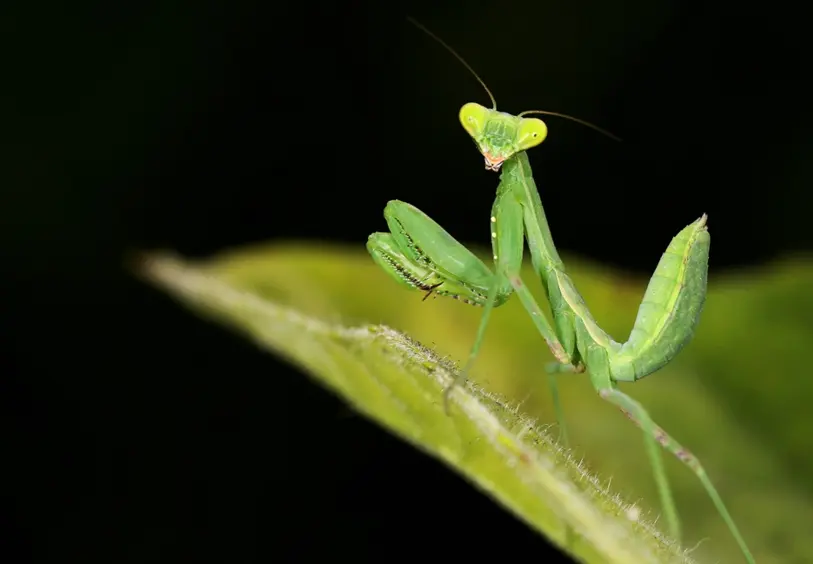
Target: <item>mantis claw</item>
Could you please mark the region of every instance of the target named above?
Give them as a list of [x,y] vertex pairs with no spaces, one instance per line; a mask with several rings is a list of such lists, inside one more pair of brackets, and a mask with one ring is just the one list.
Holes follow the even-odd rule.
[[422,301],[426,301],[434,291],[437,288],[443,284],[443,281],[440,282],[429,287],[426,294],[424,296],[422,300]]

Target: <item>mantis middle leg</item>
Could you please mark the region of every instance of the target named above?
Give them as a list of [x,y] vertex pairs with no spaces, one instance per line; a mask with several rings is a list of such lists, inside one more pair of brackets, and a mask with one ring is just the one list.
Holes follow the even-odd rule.
[[[541,308],[521,278],[520,273],[523,257],[525,231],[524,226],[524,209],[509,187],[501,184],[493,206],[490,220],[493,255],[497,273],[492,287],[499,287],[507,282],[516,293],[538,331],[557,361],[546,368],[549,373],[548,380],[561,440],[568,447],[566,426],[558,393],[558,387],[553,372],[583,372],[583,366],[574,365],[572,351],[568,352],[562,344]],[[444,405],[448,412],[448,397],[454,387],[464,380],[481,346],[493,302],[489,295],[468,360],[455,382],[444,391]]]

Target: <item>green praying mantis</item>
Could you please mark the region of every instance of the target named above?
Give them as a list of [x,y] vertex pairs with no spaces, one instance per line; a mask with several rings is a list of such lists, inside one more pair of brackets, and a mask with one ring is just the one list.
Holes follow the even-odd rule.
[[[635,382],[663,368],[691,340],[705,300],[710,241],[705,214],[676,234],[662,256],[650,281],[627,343],[618,343],[599,327],[567,273],[554,245],[526,151],[545,141],[548,126],[540,119],[523,117],[532,114],[554,115],[596,127],[561,113],[532,110],[513,115],[497,111],[494,97],[480,77],[451,47],[411,17],[410,21],[444,47],[473,74],[491,98],[492,109],[473,103],[464,104],[459,113],[460,123],[475,142],[488,170],[502,172],[490,217],[491,237],[495,273],[432,219],[410,204],[395,200],[387,203],[384,214],[390,232],[371,234],[366,245],[375,262],[401,284],[432,294],[449,297],[485,308],[466,364],[455,382],[444,391],[444,407],[448,411],[448,396],[464,379],[479,350],[492,309],[505,303],[515,292],[555,358],[546,368],[557,418],[565,445],[567,438],[556,386],[555,373],[588,373],[593,386],[601,398],[617,406],[643,431],[647,452],[670,533],[677,540],[680,535],[680,523],[658,444],[679,459],[697,476],[750,564],[755,561],[719,494],[697,458],[653,422],[643,405],[618,389],[617,382]],[[534,269],[540,276],[554,322],[552,326],[519,275],[526,239]]]

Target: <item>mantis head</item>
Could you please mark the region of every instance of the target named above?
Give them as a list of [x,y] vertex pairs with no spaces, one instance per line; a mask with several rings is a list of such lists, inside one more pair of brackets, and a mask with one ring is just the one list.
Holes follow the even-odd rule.
[[518,117],[473,103],[467,103],[460,109],[459,118],[461,123],[464,128],[474,140],[485,160],[485,166],[487,170],[498,171],[505,160],[510,158],[517,153],[526,150],[542,143],[546,138],[548,129],[545,123],[539,119]]
[[589,127],[616,140],[621,141],[610,133],[588,122],[561,113],[539,110],[527,110],[516,116],[498,111],[495,98],[484,82],[464,59],[440,38],[412,18],[407,19],[441,45],[463,65],[476,79],[488,94],[492,104],[490,109],[475,103],[467,103],[460,109],[459,118],[464,128],[474,140],[485,160],[486,170],[499,171],[503,163],[516,154],[542,143],[547,136],[548,128],[541,119],[523,117],[529,114],[547,115],[565,118]]

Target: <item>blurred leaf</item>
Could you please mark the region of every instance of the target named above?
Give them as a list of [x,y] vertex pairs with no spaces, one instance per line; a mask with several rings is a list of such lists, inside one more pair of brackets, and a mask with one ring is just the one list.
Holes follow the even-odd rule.
[[[383,426],[452,466],[556,543],[565,545],[565,522],[581,535],[567,550],[586,562],[637,562],[674,557],[675,549],[659,542],[645,519],[628,520],[638,512],[658,514],[658,500],[639,430],[615,409],[598,398],[584,376],[564,375],[559,379],[574,454],[566,456],[540,428],[554,421],[542,367],[551,357],[517,299],[495,311],[468,390],[457,393],[452,418],[444,415],[439,394],[454,368],[446,358],[466,358],[481,310],[446,299],[422,301],[422,295],[399,287],[376,268],[363,250],[285,245],[245,249],[196,265],[158,255],[146,262],[145,275],[199,311],[237,328],[300,366]],[[799,260],[773,265],[769,270],[714,277],[697,337],[674,361],[655,376],[624,388],[648,407],[655,420],[700,458],[736,520],[758,562],[813,562],[809,531],[813,518],[809,478],[813,469],[808,409],[813,401],[813,385],[804,359],[813,339],[813,263]],[[742,556],[695,476],[671,456],[666,460],[685,530],[684,543],[700,561],[741,562]],[[571,259],[568,269],[600,324],[617,337],[629,334],[646,282]],[[599,486],[612,477],[613,494]],[[637,506],[618,502],[615,491]],[[522,404],[522,416],[506,405]],[[393,326],[406,335],[371,323]]]

